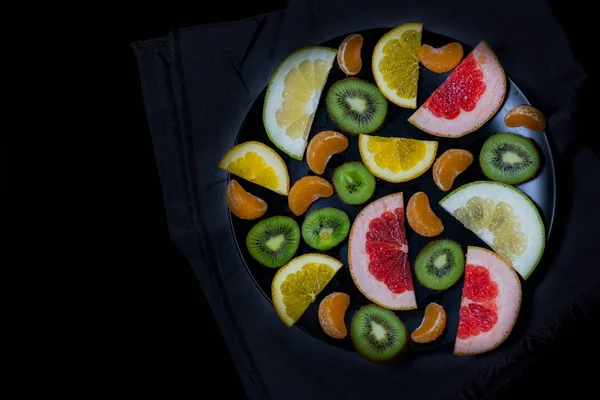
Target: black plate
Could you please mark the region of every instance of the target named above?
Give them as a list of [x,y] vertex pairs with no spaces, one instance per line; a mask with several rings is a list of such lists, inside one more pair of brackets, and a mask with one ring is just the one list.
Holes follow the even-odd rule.
[[[550,146],[544,133],[531,132],[523,128],[507,128],[502,121],[507,111],[517,105],[530,103],[508,76],[508,91],[505,102],[495,117],[478,130],[461,138],[453,139],[431,136],[406,121],[415,110],[401,108],[388,101],[389,109],[387,123],[374,135],[401,137],[438,141],[437,157],[450,148],[468,149],[474,156],[474,163],[455,180],[453,189],[472,181],[486,179],[479,166],[478,159],[483,142],[492,134],[498,132],[513,132],[533,139],[540,148],[544,164],[535,179],[517,187],[527,194],[538,207],[545,221],[547,238],[553,221],[555,205],[555,178]],[[414,261],[420,250],[431,241],[442,238],[453,239],[462,245],[465,252],[468,245],[487,247],[476,235],[465,228],[438,204],[439,200],[449,193],[443,192],[434,184],[431,168],[420,177],[406,183],[394,184],[377,179],[376,192],[369,202],[391,193],[403,192],[405,204],[415,192],[424,191],[429,197],[432,208],[438,217],[442,219],[445,229],[442,235],[430,239],[419,236],[406,225],[410,264],[414,267]],[[354,350],[349,334],[344,340],[333,339],[324,334],[319,324],[317,315],[319,302],[328,294],[337,291],[348,293],[352,299],[345,318],[348,329],[354,312],[361,306],[370,303],[358,290],[354,284],[347,267],[347,239],[339,245],[324,253],[342,261],[344,265],[316,300],[306,311],[295,325],[321,340],[344,349]],[[444,306],[447,314],[447,327],[441,337],[432,343],[424,345],[417,345],[409,341],[409,351],[425,351],[441,346],[447,346],[454,342],[458,323],[458,316],[462,287],[462,279],[453,287],[441,293],[435,293],[421,286],[413,276],[418,309],[396,312],[411,333],[421,322],[426,305],[434,301]],[[265,91],[263,91],[251,108],[240,130],[236,144],[252,140],[259,141],[268,145],[280,154],[286,163],[290,174],[290,186],[299,179],[312,174],[305,160],[294,160],[279,150],[269,139],[264,129],[262,115]],[[305,215],[295,217],[288,207],[287,198],[247,181],[241,181],[242,185],[251,193],[264,199],[268,204],[268,210],[263,218],[278,215],[292,216],[301,227],[304,217],[313,210],[329,206],[340,208],[347,213],[352,221],[366,204],[359,206],[350,206],[342,203],[336,195],[314,202]],[[271,301],[271,282],[277,270],[268,268],[254,261],[246,249],[245,240],[248,231],[257,221],[245,221],[230,215],[232,228],[241,255],[249,272],[264,295]],[[390,28],[360,32],[364,37],[362,52],[363,67],[357,77],[374,83],[371,67],[371,54],[377,42]],[[347,161],[361,161],[358,146],[358,136],[346,134],[349,140],[349,147],[344,153],[332,156],[322,177],[332,182],[332,175],[335,168]],[[436,74],[421,67],[418,94],[418,106],[422,104],[450,73]],[[327,114],[323,93],[312,127],[309,139],[315,134],[324,130],[339,130]],[[456,40],[424,30],[422,43],[438,47]],[[324,92],[336,81],[346,77],[334,61]],[[316,251],[302,241],[295,256]],[[337,48],[345,36],[331,40],[321,45]],[[531,279],[538,274],[543,274],[543,264],[538,266]],[[473,48],[463,43],[466,56]]]

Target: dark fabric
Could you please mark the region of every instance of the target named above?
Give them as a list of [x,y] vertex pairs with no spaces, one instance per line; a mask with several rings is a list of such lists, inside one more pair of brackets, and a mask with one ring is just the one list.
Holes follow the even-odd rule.
[[[599,213],[586,205],[600,203],[600,161],[579,139],[572,122],[579,87],[586,76],[573,59],[566,37],[544,1],[505,0],[501,2],[369,0],[367,8],[364,1],[290,1],[287,9],[243,21],[175,30],[166,38],[131,44],[137,57],[147,114],[163,188],[171,237],[191,264],[215,314],[250,398],[299,399],[354,399],[379,398],[434,399],[452,397],[483,398],[499,388],[565,325],[597,304],[600,271],[591,255],[598,235],[590,233],[600,222]],[[319,341],[298,328],[289,329],[282,324],[268,300],[260,293],[244,266],[234,242],[223,197],[228,173],[215,168],[220,158],[234,143],[241,124],[252,103],[267,84],[270,76],[282,59],[299,47],[321,43],[335,37],[368,28],[393,27],[408,21],[423,21],[425,29],[452,37],[473,46],[483,39],[488,41],[517,85],[548,115],[549,131],[554,146],[558,199],[555,222],[541,272],[535,274],[530,298],[523,306],[516,333],[498,350],[476,357],[455,357],[446,348],[409,358],[394,366],[377,366],[366,362],[353,352],[344,351]]]

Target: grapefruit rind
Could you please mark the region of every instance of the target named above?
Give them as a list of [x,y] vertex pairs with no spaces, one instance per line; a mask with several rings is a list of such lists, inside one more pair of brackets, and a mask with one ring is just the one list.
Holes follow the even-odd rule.
[[393,183],[400,183],[409,181],[417,178],[425,173],[431,166],[434,162],[437,153],[438,143],[437,141],[420,141],[426,144],[426,156],[416,165],[409,170],[404,170],[396,173],[384,168],[379,167],[375,162],[373,154],[368,151],[368,140],[372,135],[361,134],[359,137],[359,151],[364,164],[375,177]]
[[[304,60],[310,60],[314,61],[320,59],[329,63],[329,72],[337,55],[337,49],[321,46],[310,46],[298,50],[286,57],[276,69],[272,75],[267,88],[263,108],[263,123],[267,134],[272,143],[283,152],[293,158],[298,160],[302,160],[308,139],[308,133],[303,137],[292,139],[286,134],[285,129],[279,126],[276,119],[276,113],[278,109],[283,103],[283,91],[285,87],[284,82],[285,77],[290,70],[296,67]],[[315,101],[318,103],[322,94],[326,79],[322,86],[316,95]],[[308,123],[307,132],[309,131],[316,113],[316,106],[312,117]]]
[[[485,266],[489,271],[491,280],[496,282],[499,288],[496,303],[498,310],[498,320],[492,329],[487,332],[481,332],[476,336],[472,336],[466,339],[456,338],[453,354],[460,356],[467,356],[481,354],[493,350],[499,346],[508,338],[516,323],[520,309],[522,298],[521,282],[516,272],[505,260],[496,253],[484,248],[473,246],[469,246],[467,251],[466,264]],[[461,296],[461,307],[470,301]]]
[[[461,137],[475,131],[495,116],[504,102],[506,94],[506,78],[504,70],[488,43],[484,40],[479,43],[471,53],[475,58],[483,71],[486,88],[485,92],[477,102],[476,108],[470,112],[462,110],[456,118],[449,120],[442,117],[437,117],[426,108],[422,106],[409,117],[408,122],[425,132],[438,137]],[[482,108],[485,101],[491,105],[486,109]],[[466,61],[466,56],[461,63]]]
[[[384,282],[379,281],[368,272],[369,257],[364,248],[366,245],[366,235],[369,230],[369,224],[372,219],[379,217],[386,211],[394,210],[399,207],[404,208],[403,196],[403,192],[398,192],[380,198],[370,203],[359,212],[352,225],[349,236],[348,247],[348,263],[352,279],[359,290],[367,299],[380,306],[392,310],[411,310],[417,308],[416,299],[414,289],[411,291],[407,290],[400,294],[392,293],[388,288]],[[372,216],[368,221],[366,215],[372,211]],[[360,232],[362,237],[355,236]],[[411,274],[411,280],[414,280]]]
[[[288,170],[286,165],[282,158],[272,149],[268,146],[258,141],[248,141],[236,145],[226,152],[219,162],[218,167],[223,170],[227,171],[227,167],[234,161],[243,156],[249,152],[255,152],[264,159],[267,165],[268,165],[274,169],[279,179],[279,187],[274,192],[287,196],[289,191],[290,181]],[[239,177],[248,180],[241,176]]]
[[[475,181],[459,187],[440,200],[439,204],[452,215],[456,209],[464,206],[469,199],[476,196],[486,199],[490,199],[495,202],[504,201],[512,206],[514,214],[520,221],[520,231],[526,233],[528,242],[527,247],[523,254],[516,256],[514,261],[509,263],[519,274],[523,279],[527,279],[535,269],[541,260],[545,247],[546,238],[545,233],[545,227],[538,209],[528,196],[513,186],[497,182],[487,181]],[[493,234],[486,229],[481,229],[474,233],[489,246],[493,249]]]
[[[388,41],[400,38],[403,33],[410,30],[414,30],[422,34],[423,23],[415,22],[411,22],[397,26],[382,36],[377,43],[373,51],[372,60],[372,71],[376,84],[384,96],[390,101],[398,106],[411,109],[417,109],[417,96],[410,98],[403,98],[397,95],[394,90],[390,89],[383,75],[378,68],[380,61],[384,58],[383,48]],[[417,53],[416,69],[419,69],[418,55]]]
[[[331,280],[344,264],[336,259],[325,254],[313,253],[309,253],[296,257],[291,260],[277,271],[272,281],[271,287],[272,299],[276,312],[280,318],[288,327],[292,327],[297,322],[288,316],[285,310],[285,305],[283,301],[283,295],[280,289],[282,283],[286,278],[289,275],[298,271],[306,264],[311,263],[325,264],[330,266],[335,271],[331,278]],[[330,280],[321,288],[321,292],[325,288],[330,281]],[[320,292],[314,294],[318,295]]]

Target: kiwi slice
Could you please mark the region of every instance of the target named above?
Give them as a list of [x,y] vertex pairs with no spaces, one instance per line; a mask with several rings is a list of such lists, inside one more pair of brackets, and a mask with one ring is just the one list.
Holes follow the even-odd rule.
[[488,138],[483,145],[481,150],[479,159],[481,167],[484,173],[488,178],[497,182],[513,185],[522,183],[531,179],[535,176],[540,166],[540,155],[533,142],[525,137],[510,133],[497,133]]
[[360,162],[348,162],[338,167],[335,171],[333,177],[334,188],[339,197],[345,204],[356,205],[362,204],[368,200],[373,194],[375,190],[375,178],[365,165]]
[[296,221],[290,217],[284,216],[274,216],[260,221],[251,228],[246,237],[246,245],[249,252],[252,257],[261,264],[271,268],[281,267],[291,259],[298,249],[300,240],[300,230]]
[[383,124],[386,118],[388,109],[387,100],[375,85],[356,78],[348,78],[339,81],[332,85],[327,94],[326,101],[329,114],[333,121],[343,130],[349,133],[356,134],[369,134],[379,129]]
[[302,225],[302,236],[306,243],[311,247],[318,250],[328,250],[334,247],[344,240],[347,236],[350,228],[350,223],[348,215],[344,211],[331,207],[326,207],[311,212],[305,219]]
[[451,240],[444,239],[431,242],[426,247],[422,249],[416,259],[415,266],[415,274],[420,283],[427,288],[439,291],[447,289],[456,283],[461,276],[464,270],[465,259],[463,251],[459,244]]
[[361,307],[354,315],[351,326],[351,337],[354,346],[359,353],[368,360],[374,362],[381,363],[394,360],[401,354],[407,344],[407,332],[403,323],[392,311],[376,305],[372,304]]

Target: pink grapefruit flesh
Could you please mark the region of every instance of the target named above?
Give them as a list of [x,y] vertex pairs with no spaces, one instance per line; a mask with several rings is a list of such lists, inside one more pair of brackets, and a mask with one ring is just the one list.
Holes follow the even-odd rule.
[[512,330],[517,318],[520,309],[521,299],[521,287],[519,279],[514,270],[494,252],[482,248],[469,246],[467,252],[464,283],[462,294],[458,328],[454,351],[455,355],[472,355],[487,352],[499,346],[508,336]]
[[405,231],[405,218],[403,196],[402,192],[386,196],[374,201],[368,205],[358,214],[351,228],[349,242],[348,259],[351,275],[358,289],[371,301],[383,307],[393,310],[404,310],[417,308],[412,276],[408,256],[408,247]]
[[506,77],[503,69],[487,42],[482,41],[475,48],[453,71],[448,77],[430,96],[416,112],[407,120],[422,130],[433,135],[443,137],[460,137],[476,130],[494,116],[501,106],[504,100],[506,92]]

